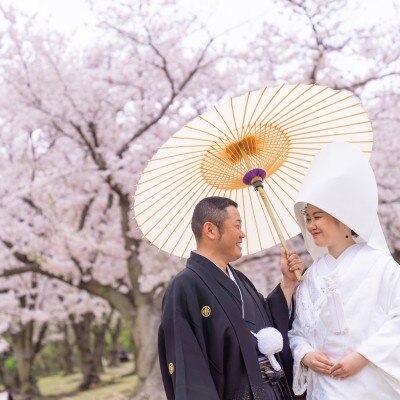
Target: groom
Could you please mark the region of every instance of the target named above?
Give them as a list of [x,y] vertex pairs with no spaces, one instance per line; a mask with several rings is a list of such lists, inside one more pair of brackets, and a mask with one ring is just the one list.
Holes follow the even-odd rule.
[[[303,270],[303,264],[293,251],[288,256],[282,251],[281,261],[282,281],[265,300],[245,275],[231,267],[229,263],[242,257],[241,244],[245,236],[237,204],[228,198],[210,197],[200,201],[195,208],[192,219],[192,228],[198,247],[192,252],[185,269],[172,280],[165,294],[158,343],[160,367],[168,400],[233,400],[256,399],[287,400],[292,399],[292,358],[288,343],[289,308],[296,283],[294,269]],[[256,333],[266,327],[275,327],[283,336],[283,348],[276,357],[283,368],[278,371],[272,367],[267,358],[258,351],[257,341],[252,332]]]

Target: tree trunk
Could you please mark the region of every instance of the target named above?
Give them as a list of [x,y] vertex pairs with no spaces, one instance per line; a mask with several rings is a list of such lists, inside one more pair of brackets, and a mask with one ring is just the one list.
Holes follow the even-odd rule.
[[129,280],[132,286],[133,301],[132,318],[127,320],[131,327],[135,359],[135,371],[142,384],[148,376],[157,358],[157,336],[159,321],[159,306],[156,299],[154,290],[149,293],[141,293],[139,279],[142,273],[143,266],[139,258],[139,247],[141,242],[133,238],[130,231],[131,229],[130,217],[131,205],[129,195],[123,192],[119,186],[115,184],[110,180],[110,186],[114,192],[118,195],[119,199],[121,222],[121,230],[125,243],[124,247],[128,254],[127,263]]
[[119,346],[118,342],[119,336],[121,332],[121,319],[122,318],[118,317],[114,328],[109,328],[111,343],[111,347],[109,355],[109,366],[112,367],[116,367],[118,364],[118,356]]
[[141,381],[138,387],[144,382],[151,371],[153,366],[157,359],[158,350],[157,347],[157,338],[158,328],[160,321],[160,301],[153,299],[153,294],[147,293],[138,293],[135,297],[135,303],[126,308],[126,304],[119,304],[119,302],[114,302],[113,305],[120,313],[122,317],[129,327],[132,335],[134,359],[134,372]]
[[132,400],[165,400],[165,393],[163,384],[158,363],[157,361],[154,365],[149,375],[146,379],[142,386],[136,389],[134,394]]
[[20,392],[22,400],[30,400],[40,396],[40,392],[33,373],[33,364],[35,355],[33,340],[34,322],[31,321],[23,327],[21,331],[16,334],[12,335],[12,339],[13,347],[17,361],[18,375],[20,383]]
[[91,325],[94,317],[90,312],[82,316],[80,320],[76,322],[71,317],[71,324],[73,328],[80,357],[80,361],[81,371],[83,375],[83,380],[79,387],[80,390],[87,390],[101,382],[91,347],[91,340],[90,336],[91,330]]
[[63,339],[61,342],[60,354],[62,367],[64,372],[64,376],[68,375],[73,374],[74,370],[73,363],[73,350],[70,342],[68,328],[68,324],[64,323],[59,326],[59,330],[63,333]]
[[157,358],[158,351],[157,346],[157,338],[158,328],[160,321],[160,312],[158,308],[151,300],[149,295],[142,295],[136,309],[136,314],[132,325],[131,323],[132,336],[134,344],[135,366],[136,372],[140,380],[143,381],[148,377]]
[[93,356],[94,358],[95,365],[98,373],[103,373],[104,371],[103,360],[102,362],[104,352],[105,342],[106,324],[102,324],[98,326],[94,326],[92,330],[94,338]]

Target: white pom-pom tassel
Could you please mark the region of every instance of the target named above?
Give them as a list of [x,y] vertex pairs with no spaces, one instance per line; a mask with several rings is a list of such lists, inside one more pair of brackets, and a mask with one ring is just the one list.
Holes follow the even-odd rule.
[[281,334],[277,329],[271,327],[260,329],[260,331],[256,334],[252,333],[257,339],[258,347],[260,352],[266,356],[269,360],[273,369],[277,371],[281,370],[281,367],[275,357],[274,354],[282,351],[283,347],[283,338]]

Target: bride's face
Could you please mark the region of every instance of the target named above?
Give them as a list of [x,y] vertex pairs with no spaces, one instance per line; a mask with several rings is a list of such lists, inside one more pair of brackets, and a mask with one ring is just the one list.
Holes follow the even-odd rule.
[[329,214],[313,205],[309,204],[306,211],[306,230],[312,235],[316,245],[322,247],[329,247],[337,245],[343,242],[349,233],[345,225]]

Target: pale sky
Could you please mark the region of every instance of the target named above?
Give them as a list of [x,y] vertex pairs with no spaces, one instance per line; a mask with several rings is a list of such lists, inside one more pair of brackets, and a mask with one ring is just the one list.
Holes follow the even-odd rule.
[[[204,16],[212,29],[216,32],[241,23],[249,19],[253,19],[262,18],[268,7],[269,0],[199,0],[177,0],[189,11],[198,13]],[[88,8],[84,0],[70,0],[66,1],[54,0],[2,0],[2,4],[13,4],[13,6],[31,12],[36,12],[43,17],[50,16],[52,21],[58,26],[62,25],[66,29],[72,29],[86,21],[89,15]]]
[[[255,31],[274,7],[270,7],[276,0],[176,0],[189,12],[198,14],[208,27],[211,33],[215,35],[231,28],[239,26],[236,30],[231,31],[230,36],[231,40],[243,39],[247,31]],[[30,13],[36,13],[46,21],[51,26],[66,32],[78,29],[83,39],[90,40],[90,32],[84,27],[90,20],[90,12],[84,0],[0,0],[2,4],[12,4],[15,8],[20,8]],[[395,11],[393,5],[397,0],[359,0],[358,6],[354,7],[355,13],[353,23],[360,23],[360,18],[364,24],[369,20],[374,23],[381,19],[386,18]],[[351,0],[352,4],[358,0]]]

